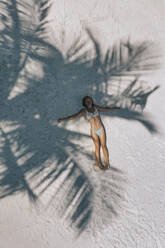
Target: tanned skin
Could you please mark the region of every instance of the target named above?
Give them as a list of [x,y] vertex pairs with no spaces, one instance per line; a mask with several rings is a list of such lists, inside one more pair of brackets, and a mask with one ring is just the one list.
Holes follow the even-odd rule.
[[[101,120],[99,116],[96,116],[88,120],[89,121],[91,126],[90,134],[95,146],[95,155],[97,164],[100,169],[104,169],[104,168],[101,161],[100,150],[102,148],[105,161],[105,168],[108,169],[109,167],[109,156],[108,149],[106,143],[106,135],[104,127],[103,130],[99,136],[91,129],[93,129],[97,130],[103,127]],[[105,107],[97,105],[93,103],[93,99],[89,96],[86,96],[85,99],[84,104],[85,108],[79,109],[81,110],[74,114],[63,118],[59,118],[58,121],[60,123],[64,121],[73,120],[82,116],[86,117],[86,110],[91,113],[94,112],[95,107],[98,111],[102,112],[114,110],[118,110],[121,108],[119,107]]]

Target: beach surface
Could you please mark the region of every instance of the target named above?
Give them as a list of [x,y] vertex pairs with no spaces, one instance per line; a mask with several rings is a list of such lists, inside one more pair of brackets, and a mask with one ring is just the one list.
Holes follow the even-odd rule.
[[[161,0],[114,0],[84,0],[24,1],[0,1],[0,50],[1,54],[0,67],[0,248],[136,248],[163,248],[165,243],[165,196],[164,192],[165,164],[165,34],[165,2]],[[94,145],[90,135],[90,125],[84,117],[58,124],[57,119],[74,114],[82,108],[81,102],[84,95],[92,96],[96,104],[103,106],[119,106],[121,110],[113,110],[101,113],[102,121],[105,127],[111,167],[105,171],[94,171]]]

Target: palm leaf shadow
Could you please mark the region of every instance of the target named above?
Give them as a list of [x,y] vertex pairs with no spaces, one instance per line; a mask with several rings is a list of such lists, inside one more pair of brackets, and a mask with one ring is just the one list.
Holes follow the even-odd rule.
[[[112,216],[117,216],[117,205],[121,205],[124,184],[117,170],[111,167],[111,173],[116,176],[109,178],[104,186],[105,192],[102,199],[99,193],[101,189],[97,187],[97,178],[91,178],[78,160],[71,158],[68,148],[72,151],[73,155],[77,153],[85,154],[88,163],[92,163],[92,158],[83,147],[78,147],[73,141],[80,140],[85,137],[87,141],[89,136],[78,132],[65,129],[65,125],[61,127],[50,123],[57,118],[61,111],[61,101],[59,96],[63,93],[69,97],[72,90],[76,87],[78,82],[82,86],[82,91],[87,89],[87,84],[81,84],[85,80],[89,83],[88,87],[88,91],[97,98],[100,99],[102,104],[123,105],[123,96],[127,99],[131,99],[131,104],[123,107],[123,110],[119,112],[118,116],[127,119],[138,120],[151,131],[155,129],[154,125],[146,119],[143,119],[141,113],[130,110],[133,106],[139,104],[144,109],[147,97],[154,91],[154,89],[144,93],[144,85],[139,88],[134,88],[138,81],[136,77],[143,74],[144,71],[154,69],[154,64],[145,59],[146,63],[142,62],[144,51],[146,52],[147,46],[143,44],[133,47],[129,44],[130,49],[121,42],[119,47],[115,46],[111,47],[103,58],[100,45],[96,40],[89,29],[87,29],[88,36],[94,47],[95,55],[92,59],[90,56],[90,51],[83,51],[86,42],[81,43],[79,37],[76,41],[68,50],[65,58],[57,48],[44,40],[48,23],[46,19],[50,5],[48,1],[44,1],[39,7],[41,11],[37,24],[30,30],[27,20],[23,15],[27,13],[27,5],[20,4],[26,7],[21,13],[17,8],[19,1],[13,1],[5,5],[9,17],[13,21],[13,25],[8,26],[4,17],[5,28],[2,32],[3,39],[1,43],[1,50],[6,51],[6,46],[10,51],[10,56],[5,65],[6,70],[9,75],[9,80],[2,83],[3,100],[1,120],[12,123],[10,125],[11,130],[7,132],[8,127],[1,128],[1,136],[4,140],[1,150],[1,155],[3,163],[1,166],[2,170],[0,179],[1,191],[1,198],[11,195],[17,192],[27,192],[31,199],[35,199],[40,198],[53,188],[57,188],[50,198],[50,205],[56,201],[58,204],[57,208],[62,216],[66,216],[72,227],[80,233],[92,224],[93,216],[95,216],[97,208],[95,207],[99,201],[104,203],[104,212],[112,213],[106,217],[109,223]],[[111,84],[112,79],[116,78],[118,83],[118,77],[131,75],[135,77],[134,81],[118,94],[118,88],[116,87],[113,95],[108,94],[108,84]],[[26,91],[11,99],[7,99],[10,93],[20,75],[27,84]],[[38,78],[31,73],[28,69],[28,62],[34,61],[42,64],[44,73],[43,78]],[[13,145],[13,140],[17,145],[18,157],[10,150]],[[21,167],[18,163],[19,159],[24,161]],[[117,192],[117,185],[119,186],[121,194]],[[60,205],[58,199],[64,199]],[[118,115],[115,111],[111,117]],[[6,32],[9,37],[6,43]],[[11,47],[10,39],[14,41]],[[50,107],[55,104],[55,110]],[[103,175],[102,183],[106,181]],[[18,29],[17,35],[15,37],[15,31]],[[73,109],[68,107],[68,112]],[[49,168],[46,166],[49,160]],[[25,71],[24,75],[20,74]]]
[[[104,56],[102,53],[101,48],[99,42],[95,38],[88,27],[87,32],[93,43],[95,50],[96,57],[95,55],[93,66],[97,69],[99,76],[100,74],[101,81],[104,87],[100,87],[102,92],[97,91],[96,93],[97,97],[103,99],[100,104],[106,105],[119,106],[121,107],[121,111],[105,113],[105,115],[112,116],[116,116],[127,119],[139,121],[149,132],[154,133],[158,132],[156,125],[151,121],[145,113],[142,113],[147,103],[148,97],[156,90],[161,86],[158,85],[153,88],[147,86],[147,82],[139,78],[149,72],[160,68],[159,58],[160,56],[157,51],[155,53],[153,44],[150,42],[143,42],[135,44],[131,44],[129,39],[125,45],[125,42],[121,41],[117,45],[115,44],[110,50],[109,48]],[[114,94],[107,94],[109,84],[111,87],[111,92]]]
[[37,198],[37,197],[33,192],[28,184],[28,183],[25,178],[24,172],[23,172],[21,167],[19,166],[15,157],[11,149],[10,138],[9,140],[6,134],[3,130],[2,127],[0,130],[1,134],[1,138],[3,143],[1,151],[1,156],[3,159],[2,163],[6,165],[6,169],[1,175],[3,174],[3,176],[0,183],[1,187],[2,187],[1,190],[0,198],[3,198],[9,195],[11,195],[19,191],[24,191],[28,192],[29,199],[35,202]]

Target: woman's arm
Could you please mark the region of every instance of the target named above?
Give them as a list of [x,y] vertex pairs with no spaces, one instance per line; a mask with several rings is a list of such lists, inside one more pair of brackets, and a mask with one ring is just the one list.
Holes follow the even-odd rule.
[[70,120],[72,120],[79,117],[83,116],[85,112],[84,109],[81,109],[80,111],[70,116],[62,118],[59,118],[58,121],[59,122]]
[[101,111],[105,111],[114,110],[118,110],[121,108],[119,107],[104,107],[97,105],[95,105],[98,110]]

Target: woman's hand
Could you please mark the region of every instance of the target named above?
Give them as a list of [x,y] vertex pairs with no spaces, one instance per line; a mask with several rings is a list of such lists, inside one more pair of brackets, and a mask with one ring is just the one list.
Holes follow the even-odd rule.
[[60,123],[65,119],[62,118],[60,118],[56,121],[58,121],[58,123]]

